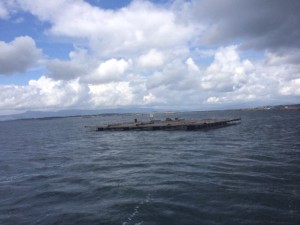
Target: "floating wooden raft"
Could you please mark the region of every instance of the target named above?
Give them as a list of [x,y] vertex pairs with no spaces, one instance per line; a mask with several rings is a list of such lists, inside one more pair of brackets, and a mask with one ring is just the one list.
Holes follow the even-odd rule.
[[154,120],[146,122],[138,121],[135,119],[133,122],[117,123],[105,125],[93,126],[85,126],[88,128],[94,129],[97,131],[117,131],[140,130],[196,130],[221,127],[227,126],[239,123],[241,119],[240,118],[230,119],[214,119],[192,120],[177,119],[173,120],[168,118],[165,120]]

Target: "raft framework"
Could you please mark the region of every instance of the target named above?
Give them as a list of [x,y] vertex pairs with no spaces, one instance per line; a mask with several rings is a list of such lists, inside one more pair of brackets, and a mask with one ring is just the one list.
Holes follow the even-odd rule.
[[86,128],[90,128],[97,131],[128,131],[135,130],[139,131],[148,130],[185,130],[189,131],[205,129],[222,127],[237,124],[241,122],[241,118],[228,119],[213,119],[191,120],[177,119],[173,120],[169,118],[165,120],[153,120],[145,122],[146,121],[139,121],[138,122],[136,118],[133,122],[115,123],[106,125],[86,126]]

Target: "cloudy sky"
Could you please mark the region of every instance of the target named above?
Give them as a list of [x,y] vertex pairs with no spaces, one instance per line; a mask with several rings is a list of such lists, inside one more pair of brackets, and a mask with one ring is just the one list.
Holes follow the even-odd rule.
[[33,110],[96,109],[119,107],[157,107],[169,109],[195,109],[200,110],[222,108],[255,106],[273,104],[300,103],[300,0],[134,0],[50,0],[0,0],[0,114],[5,114]]

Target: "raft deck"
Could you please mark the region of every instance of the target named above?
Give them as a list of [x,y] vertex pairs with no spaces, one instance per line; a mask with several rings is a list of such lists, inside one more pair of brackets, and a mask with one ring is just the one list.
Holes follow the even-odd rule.
[[133,122],[117,123],[105,125],[93,126],[86,126],[86,128],[90,128],[99,131],[119,131],[142,130],[198,130],[211,128],[215,128],[227,126],[237,124],[240,122],[241,118],[227,119],[213,119],[191,120],[177,119],[173,120],[168,118],[165,120],[154,120],[146,122],[144,121],[137,121],[136,118]]

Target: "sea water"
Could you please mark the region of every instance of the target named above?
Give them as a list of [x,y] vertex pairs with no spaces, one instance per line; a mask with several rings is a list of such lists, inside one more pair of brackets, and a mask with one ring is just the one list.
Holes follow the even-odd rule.
[[242,121],[239,125],[201,131],[138,131],[96,132],[83,126],[134,120],[149,120],[149,114],[138,114],[101,115],[90,117],[73,117],[23,120],[0,122],[0,225],[54,224],[97,224],[142,225],[159,224],[206,224],[210,225],[229,224],[300,224],[300,111],[290,111],[266,110],[268,111],[238,111],[196,112],[169,114],[155,114],[154,118],[176,117],[189,119],[241,117]]

